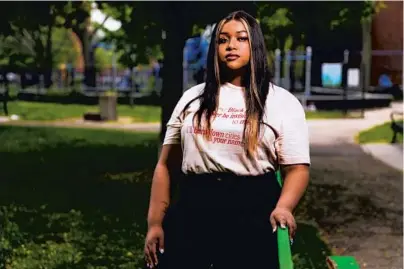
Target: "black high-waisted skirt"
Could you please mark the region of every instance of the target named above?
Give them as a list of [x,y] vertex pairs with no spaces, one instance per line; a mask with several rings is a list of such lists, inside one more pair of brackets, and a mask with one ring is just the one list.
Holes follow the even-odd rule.
[[179,200],[169,208],[165,217],[163,224],[165,236],[165,252],[160,257],[157,269],[206,269],[210,268],[221,269],[278,269],[278,253],[276,233],[273,233],[269,218],[280,196],[281,189],[276,179],[275,173],[270,173],[260,176],[239,176],[223,174],[185,175],[179,184]]

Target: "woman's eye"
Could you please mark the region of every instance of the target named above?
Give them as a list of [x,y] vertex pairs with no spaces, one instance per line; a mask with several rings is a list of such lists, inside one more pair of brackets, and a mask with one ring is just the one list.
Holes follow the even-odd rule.
[[219,38],[219,44],[222,44],[227,42],[227,39],[223,38]]
[[243,42],[248,40],[248,37],[242,37],[238,38],[238,40]]

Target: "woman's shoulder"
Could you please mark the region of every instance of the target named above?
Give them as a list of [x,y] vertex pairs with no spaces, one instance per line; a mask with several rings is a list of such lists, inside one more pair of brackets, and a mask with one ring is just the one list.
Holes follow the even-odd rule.
[[186,97],[192,98],[200,95],[201,94],[205,87],[205,83],[200,83],[202,84],[198,84],[184,91],[183,96]]
[[185,106],[186,104],[200,95],[205,87],[205,83],[203,83],[194,86],[184,91],[179,101],[177,102]]
[[268,96],[267,104],[271,106],[277,104],[280,108],[289,109],[293,108],[298,110],[303,109],[303,107],[298,98],[292,93],[284,88],[271,83],[269,87],[271,87],[270,88]]

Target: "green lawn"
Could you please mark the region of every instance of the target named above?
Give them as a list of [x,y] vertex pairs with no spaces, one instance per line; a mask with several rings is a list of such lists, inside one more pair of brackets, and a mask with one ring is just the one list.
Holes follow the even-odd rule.
[[[386,123],[372,127],[372,128],[365,130],[359,133],[356,138],[357,142],[362,144],[367,143],[390,143],[392,139],[393,135],[393,134],[392,130],[390,126],[391,122],[386,122]],[[403,136],[399,133],[397,136],[397,142],[399,143],[403,143]]]
[[[146,225],[146,217],[149,195],[150,181],[157,156],[157,134],[143,134],[126,132],[55,128],[35,128],[8,126],[0,126],[0,161],[2,165],[0,185],[0,268],[4,268],[4,262],[14,269],[33,268],[138,268],[142,258],[142,249]],[[326,268],[324,260],[330,251],[319,236],[318,231],[313,225],[299,223],[299,230],[293,250],[297,268]],[[299,212],[306,212],[304,207]]]
[[353,118],[358,117],[358,116],[352,113],[348,113],[345,117],[342,111],[306,111],[306,118],[309,119],[335,119],[346,118]]
[[[20,116],[21,120],[31,120],[48,121],[73,118],[82,118],[85,112],[99,112],[99,105],[85,105],[67,104],[69,105],[50,103],[18,101],[13,101],[8,103],[9,115],[15,114]],[[161,108],[157,106],[153,106],[135,105],[133,108],[128,105],[118,105],[117,111],[119,116],[132,117],[133,122],[159,122],[161,118]],[[0,110],[0,115],[5,115],[2,107]]]

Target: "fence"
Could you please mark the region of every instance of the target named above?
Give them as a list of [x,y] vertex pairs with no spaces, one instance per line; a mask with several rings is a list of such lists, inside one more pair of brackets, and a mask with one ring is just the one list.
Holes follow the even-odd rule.
[[[96,87],[87,86],[84,82],[84,72],[72,68],[64,69],[58,69],[51,71],[50,79],[52,83],[51,90],[60,91],[77,91],[89,96],[96,95],[109,90],[115,90],[121,95],[133,95],[135,98],[154,94],[161,95],[162,80],[159,74],[159,66],[142,68],[136,67],[131,70],[129,68],[119,70],[112,68],[100,68],[96,75]],[[24,92],[40,94],[46,94],[49,90],[45,85],[45,72],[23,69],[13,72],[7,72],[3,70],[2,75],[0,75],[0,92],[4,92],[5,82],[6,84],[5,74],[7,74],[7,82],[17,88],[19,92]]]

